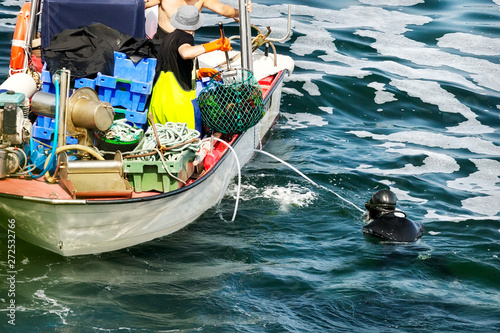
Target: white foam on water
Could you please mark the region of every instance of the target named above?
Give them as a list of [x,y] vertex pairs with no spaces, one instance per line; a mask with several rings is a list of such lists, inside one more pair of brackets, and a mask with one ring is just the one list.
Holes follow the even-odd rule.
[[424,3],[424,0],[358,0],[362,3],[375,6],[413,6],[420,3]]
[[459,223],[462,222],[471,220],[474,221],[482,221],[487,220],[496,221],[500,221],[500,216],[473,216],[461,214],[456,216],[452,216],[444,215],[437,214],[436,210],[428,210],[424,217],[425,219],[430,220]]
[[329,114],[333,114],[333,107],[320,107],[322,106],[318,107],[320,110]]
[[478,171],[473,173],[466,177],[447,182],[447,187],[469,192],[483,194],[480,196],[469,198],[462,201],[463,208],[467,209],[473,212],[486,215],[497,215],[500,211],[500,189],[497,185],[500,181],[500,162],[495,160],[487,159],[470,159],[477,167]]
[[[343,76],[360,78],[361,79],[371,74],[371,72],[367,70],[363,70],[358,66],[349,66],[349,67],[327,63],[304,61],[296,60],[295,64],[297,68],[301,68],[307,70],[312,70],[325,73],[331,75]],[[344,60],[348,61],[348,64],[356,62],[355,60],[350,60],[351,58],[344,58]],[[323,59],[326,61],[331,61],[327,59]]]
[[8,18],[3,18],[1,19],[0,20],[0,28],[5,31],[10,31],[13,33],[15,29],[16,23],[15,18],[12,19]]
[[320,96],[321,94],[321,93],[318,86],[311,81],[308,81],[304,83],[303,88],[310,96]]
[[63,324],[67,324],[65,319],[71,311],[70,308],[64,306],[60,304],[56,300],[45,295],[45,290],[37,290],[32,297],[35,299],[37,299],[43,302],[45,313],[55,314],[61,318]]
[[301,97],[302,97],[305,95],[297,90],[298,89],[293,88],[283,87],[282,92],[284,94],[291,95],[295,95]]
[[422,80],[393,80],[389,83],[401,91],[405,91],[409,96],[418,98],[426,103],[438,106],[440,111],[450,113],[457,113],[462,115],[468,120],[455,127],[447,127],[447,130],[454,133],[469,134],[482,134],[494,132],[494,129],[488,126],[482,124],[476,119],[477,115],[469,108],[457,100],[454,95],[443,89],[437,82]]
[[367,85],[370,87],[376,90],[375,95],[375,103],[378,104],[384,104],[393,101],[398,100],[394,97],[395,95],[389,92],[385,91],[385,85],[381,83],[375,82],[373,82]]
[[[15,9],[17,11],[19,11],[26,1],[22,0],[3,0],[1,4],[5,7],[15,7],[12,9]],[[14,22],[15,24],[15,19]],[[16,13],[17,15],[17,12]]]
[[[308,94],[316,96],[320,96],[322,94],[321,93],[318,86],[312,82],[312,80],[316,80],[320,81],[324,78],[322,74],[299,74],[295,75],[294,73],[294,75],[287,80],[287,81],[294,82],[304,82],[303,87],[302,87]],[[296,90],[294,91],[302,95],[303,97],[303,94]]]
[[[500,206],[497,204],[500,203],[500,193],[496,193],[492,195],[470,198],[462,200],[462,207],[468,210],[479,214],[483,214],[487,216],[491,216],[496,215],[500,212]],[[495,204],[491,203],[497,203]]]
[[483,36],[470,34],[466,33],[449,33],[438,39],[437,46],[445,48],[453,48],[465,53],[468,53],[476,55],[500,55],[500,38],[491,38]]
[[433,236],[441,234],[441,232],[429,231],[428,230],[428,234],[429,234]]
[[405,147],[407,146],[403,143],[397,142],[386,142],[380,145],[379,146],[388,148],[399,147]]
[[[296,40],[292,45],[290,49],[291,52],[299,56],[304,56],[318,51],[322,51],[328,54],[337,51],[334,43],[334,39],[329,32],[322,28],[317,28],[312,35],[309,31],[309,34],[305,36],[299,36]],[[309,29],[311,28],[309,25]]]
[[347,132],[362,138],[366,138],[370,137],[375,140],[388,141],[407,143],[431,147],[438,147],[446,149],[466,149],[473,153],[497,156],[500,156],[500,147],[489,141],[487,141],[477,137],[453,137],[434,132],[414,131],[409,131],[394,133],[388,135],[374,134],[367,131],[351,131]]
[[432,67],[451,67],[469,73],[470,77],[480,86],[496,91],[500,91],[500,64],[496,64],[486,60],[473,57],[465,57],[448,53],[436,48],[430,47],[423,43],[412,40],[402,35],[391,32],[383,32],[367,30],[360,30],[355,33],[361,36],[372,38],[376,40],[371,46],[384,56],[396,57],[408,60],[418,65],[422,65]]
[[428,202],[428,200],[419,198],[413,197],[409,195],[410,191],[406,191],[393,187],[395,183],[391,181],[387,180],[382,180],[381,183],[388,185],[390,190],[395,193],[398,199],[398,201],[406,201],[415,202],[419,204],[424,204]]
[[423,165],[419,166],[415,166],[411,164],[407,164],[403,167],[398,169],[383,169],[371,167],[368,167],[364,165],[357,167],[356,170],[373,174],[392,175],[418,175],[428,173],[452,173],[461,169],[455,159],[448,155],[424,150],[412,149],[405,148],[407,149],[388,149],[387,152],[397,153],[406,156],[428,155],[423,161]]
[[307,113],[298,113],[294,114],[286,113],[282,112],[281,115],[287,119],[286,123],[280,126],[283,129],[291,129],[293,130],[307,128],[311,126],[315,126],[320,127],[328,125],[328,122],[324,120],[321,116],[314,115]]
[[408,25],[423,25],[433,20],[430,17],[407,14],[399,11],[391,11],[378,7],[356,6],[351,6],[338,10],[333,10],[322,8],[316,8],[298,5],[294,5],[292,15],[295,16],[310,16],[314,18],[314,28],[309,24],[295,21],[294,30],[305,35],[312,35],[316,34],[315,26],[328,30],[337,30],[361,27],[369,28],[380,31],[390,31],[397,34],[409,31]]
[[[295,63],[296,67],[325,73],[331,75],[354,77],[361,79],[372,74],[372,69],[376,68],[380,71],[411,79],[422,79],[443,82],[449,82],[456,85],[460,85],[477,93],[484,94],[484,89],[476,85],[461,75],[445,70],[440,69],[418,68],[414,68],[392,61],[385,61],[377,62],[357,59],[337,53],[319,56],[325,63],[297,60]],[[339,63],[345,65],[338,65],[333,63]]]
[[[276,185],[259,188],[253,185],[241,185],[241,200],[244,201],[252,200],[258,198],[264,198],[279,203],[281,211],[289,211],[290,208],[295,207],[303,208],[308,206],[319,196],[309,188],[290,183],[285,186],[280,186]],[[236,186],[234,185],[229,188],[229,194],[236,198]]]
[[287,187],[276,186],[265,188],[262,194],[263,197],[280,203],[280,209],[284,211],[288,211],[292,207],[306,207],[313,202],[317,198],[317,194],[307,188],[300,187],[299,185],[292,184],[288,184]]

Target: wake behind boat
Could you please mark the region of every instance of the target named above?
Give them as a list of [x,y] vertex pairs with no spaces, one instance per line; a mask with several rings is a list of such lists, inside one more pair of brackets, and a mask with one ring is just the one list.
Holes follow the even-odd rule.
[[[155,123],[148,115],[150,95],[156,58],[137,59],[117,51],[113,53],[113,72],[74,78],[66,68],[48,70],[36,56],[38,23],[41,19],[41,44],[49,46],[49,35],[58,35],[48,24],[55,21],[53,17],[63,17],[70,22],[82,16],[81,8],[91,7],[93,12],[112,12],[123,8],[113,8],[111,2],[100,10],[86,1],[45,0],[41,17],[29,13],[38,13],[40,2],[36,0],[24,5],[19,15],[13,43],[10,76],[0,87],[0,158],[0,222],[5,229],[14,221],[17,237],[64,256],[88,254],[117,250],[173,233],[195,220],[219,201],[237,171],[236,162],[242,166],[251,159],[253,149],[261,146],[266,135],[278,118],[283,80],[293,69],[293,59],[271,52],[254,52],[261,45],[272,45],[273,40],[261,34],[251,40],[249,16],[246,10],[240,10],[240,28],[241,52],[214,52],[198,57],[199,67],[213,69],[213,76],[198,81],[198,101],[203,121],[202,131],[190,128],[184,123]],[[129,0],[120,4],[136,20],[122,29],[133,34],[144,35],[144,1]],[[89,59],[77,59],[83,63],[94,65]],[[245,1],[240,0],[240,8],[245,8]],[[76,13],[72,19],[67,13]]]

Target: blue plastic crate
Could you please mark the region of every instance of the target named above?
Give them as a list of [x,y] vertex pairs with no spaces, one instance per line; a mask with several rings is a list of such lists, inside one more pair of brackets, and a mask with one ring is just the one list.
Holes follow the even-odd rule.
[[46,69],[46,64],[44,64],[41,74],[42,90],[44,92],[51,93],[55,94],[55,87],[52,81],[51,73],[47,70]]
[[146,104],[147,97],[152,92],[152,83],[144,83],[135,81],[131,81],[105,75],[98,73],[96,80],[96,84],[98,87],[99,100],[110,103],[112,106],[121,107],[131,111],[144,111]]
[[146,123],[148,119],[148,110],[142,111],[133,111],[124,109],[116,108],[114,109],[115,113],[115,119],[119,119],[124,118],[140,127]]
[[[32,134],[33,138],[51,145],[55,128],[55,119],[50,117],[42,116],[38,116],[33,125]],[[67,144],[78,144],[78,139],[71,137],[67,137],[66,140]]]
[[77,89],[84,87],[91,87],[89,88],[95,89],[96,85],[96,81],[95,79],[83,78],[76,78],[75,81],[74,88]]
[[38,116],[34,124],[33,125],[32,134],[34,138],[41,140],[51,140],[55,127],[55,122],[54,118],[47,117],[43,116]]
[[146,83],[152,83],[154,78],[157,60],[156,58],[143,58],[136,64],[129,59],[128,59],[126,54],[118,52],[114,52],[114,71],[113,76],[122,79]]
[[196,82],[196,96],[198,97],[202,90],[207,86],[209,81],[210,81],[210,78],[204,77],[201,80],[197,79]]
[[[52,80],[51,73],[47,70],[46,69],[46,63],[45,63],[41,73],[42,91],[45,92],[55,94],[55,87]],[[74,88],[91,87],[89,88],[95,89],[96,84],[95,79],[81,78],[76,78],[75,81]]]

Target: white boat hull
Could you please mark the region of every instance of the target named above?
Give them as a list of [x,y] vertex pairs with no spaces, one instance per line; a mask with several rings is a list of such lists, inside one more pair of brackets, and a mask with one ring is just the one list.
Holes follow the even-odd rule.
[[[5,229],[9,220],[14,219],[16,236],[41,247],[65,256],[82,255],[112,251],[128,247],[170,234],[184,227],[198,218],[207,210],[217,204],[224,193],[231,178],[235,176],[234,157],[227,153],[220,163],[201,180],[179,190],[156,196],[139,199],[99,201],[47,199],[4,195],[0,199],[0,223]],[[263,139],[278,117],[281,97],[283,73],[266,100],[266,114],[258,124],[240,136],[233,146],[242,166],[250,160],[253,154],[252,150],[260,145]]]

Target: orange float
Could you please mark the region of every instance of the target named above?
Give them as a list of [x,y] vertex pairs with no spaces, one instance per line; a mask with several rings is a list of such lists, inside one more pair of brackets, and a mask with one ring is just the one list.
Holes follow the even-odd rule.
[[11,53],[10,66],[10,75],[19,72],[23,72],[25,68],[25,61],[26,56],[25,52],[26,40],[26,35],[28,30],[30,14],[31,7],[31,3],[27,2],[23,6],[18,14],[15,31],[13,36]]

